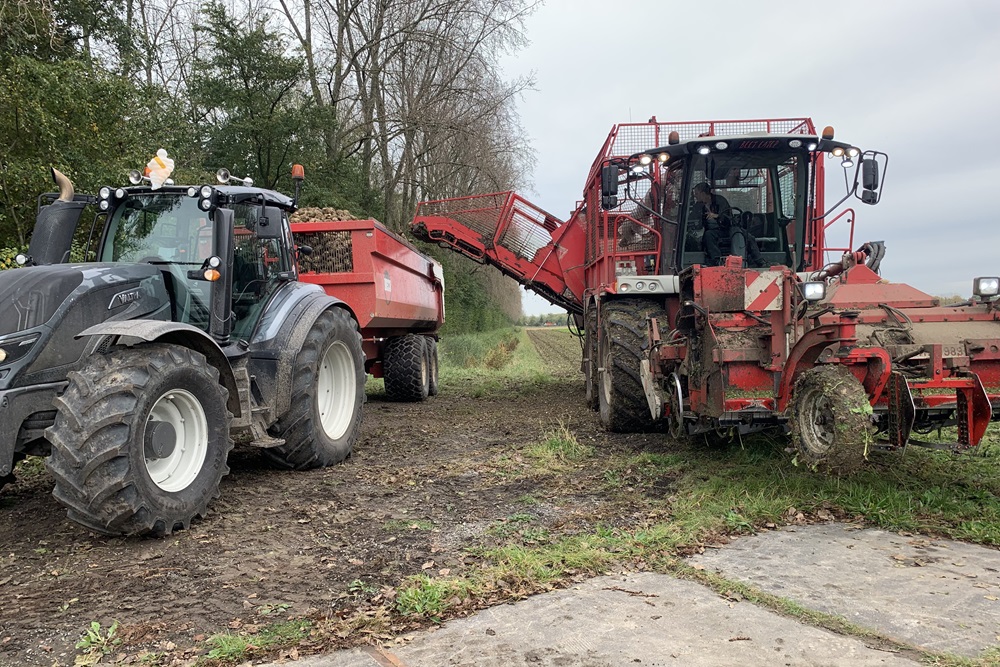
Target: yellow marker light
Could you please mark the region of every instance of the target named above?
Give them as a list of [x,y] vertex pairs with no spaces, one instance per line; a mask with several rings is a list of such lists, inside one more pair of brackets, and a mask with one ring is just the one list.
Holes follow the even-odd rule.
[[834,128],[831,126],[827,126],[823,129],[821,137],[824,139],[831,140],[834,138]]
[[206,281],[216,281],[221,278],[221,274],[218,270],[214,269],[206,269],[203,275]]

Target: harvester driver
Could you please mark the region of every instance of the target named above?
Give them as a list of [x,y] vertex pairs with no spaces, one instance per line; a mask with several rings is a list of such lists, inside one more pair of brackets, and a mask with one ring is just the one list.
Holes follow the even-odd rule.
[[713,192],[709,182],[701,182],[693,187],[694,206],[694,220],[700,220],[703,232],[702,239],[702,246],[706,255],[706,264],[712,266],[722,265],[724,255],[734,255],[742,257],[748,266],[763,266],[763,261],[755,240],[742,220],[734,220],[732,208],[726,198]]

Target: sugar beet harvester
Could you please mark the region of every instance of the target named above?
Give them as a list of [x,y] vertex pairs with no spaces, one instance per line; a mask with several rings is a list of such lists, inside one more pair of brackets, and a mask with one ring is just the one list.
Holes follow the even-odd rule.
[[[853,196],[865,204],[878,204],[888,156],[835,140],[832,127],[817,134],[811,119],[787,119],[661,123],[615,125],[590,170],[582,198],[566,223],[510,192],[422,203],[411,226],[416,235],[492,265],[571,313],[583,335],[583,364],[588,402],[609,430],[626,432],[664,425],[674,436],[699,434],[722,439],[772,426],[789,426],[802,462],[840,472],[858,467],[872,447],[898,449],[910,444],[927,445],[914,436],[942,426],[957,425],[956,450],[976,446],[1000,407],[1000,304],[997,277],[976,278],[971,301],[949,306],[908,285],[888,282],[878,274],[885,244],[873,241],[854,248],[854,209],[842,206]],[[827,209],[824,168],[830,158],[844,171],[846,194]],[[838,221],[849,228],[847,247],[830,247],[827,230]]]
[[[421,358],[400,368],[410,381],[415,376],[425,397],[429,387],[432,347],[404,327],[404,319],[371,267],[389,262],[427,269],[423,276],[411,272],[399,281],[420,282],[419,292],[437,306],[442,286],[427,260],[403,243],[392,244],[378,236],[373,220],[360,233],[384,242],[354,248],[356,266],[368,265],[367,273],[351,274],[355,284],[345,290],[300,279],[296,261],[310,249],[295,245],[289,220],[298,200],[240,179],[233,185],[227,170],[219,170],[219,184],[196,186],[145,184],[139,171],[131,174],[132,187],[102,187],[97,196],[74,195],[71,182],[56,172],[60,198],[40,209],[28,253],[19,258],[22,268],[0,272],[0,484],[10,481],[14,463],[26,455],[48,455],[46,465],[55,481],[54,496],[67,508],[70,519],[107,534],[168,534],[205,513],[228,469],[227,457],[235,442],[258,447],[280,466],[301,470],[334,464],[348,456],[357,438],[365,395],[365,348],[372,350],[379,332],[408,342],[406,350],[420,349]],[[69,263],[72,240],[83,211],[90,205],[97,207],[86,250],[97,262]],[[434,334],[441,316],[423,314],[413,325],[422,334]],[[377,314],[392,326],[391,332],[379,330],[367,313]],[[366,311],[360,328],[358,306]],[[373,256],[379,248],[392,257]]]

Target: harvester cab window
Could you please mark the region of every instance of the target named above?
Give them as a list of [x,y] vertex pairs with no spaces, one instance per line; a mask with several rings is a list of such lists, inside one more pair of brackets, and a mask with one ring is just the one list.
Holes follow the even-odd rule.
[[[742,254],[750,267],[764,267],[774,265],[790,265],[795,241],[795,220],[803,219],[804,211],[803,170],[806,164],[799,155],[769,151],[743,151],[725,155],[698,156],[692,160],[688,175],[689,190],[685,216],[682,266],[718,264],[727,254]],[[710,195],[699,196],[695,191],[709,189]]]
[[202,263],[199,241],[207,227],[211,236],[211,221],[206,221],[204,212],[198,208],[197,200],[179,193],[132,194],[114,210],[109,221],[99,258],[101,262],[148,263],[157,266],[163,275],[165,286],[172,298],[172,319],[208,330],[209,286],[206,282],[189,279],[187,271],[200,267]]

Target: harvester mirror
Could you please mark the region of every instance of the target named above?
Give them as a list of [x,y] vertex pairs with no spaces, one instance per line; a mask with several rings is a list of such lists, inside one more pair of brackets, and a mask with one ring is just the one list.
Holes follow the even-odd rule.
[[877,161],[872,158],[867,158],[862,161],[862,185],[864,189],[873,191],[878,189],[879,185],[879,169]]
[[614,209],[618,207],[618,197],[613,195],[611,196],[602,196],[602,208],[607,210]]
[[269,239],[273,238],[280,239],[282,236],[282,211],[279,207],[263,206],[261,212],[261,216],[258,220],[256,227],[256,231],[258,238],[262,238]]
[[[617,198],[620,169],[618,165],[611,164],[602,168],[601,175],[601,188],[602,200],[612,197]],[[613,208],[617,206],[617,201],[614,205],[610,206],[606,204],[602,204],[604,208]]]
[[877,192],[872,190],[865,189],[862,193],[861,198],[862,203],[873,205],[878,203],[879,197]]

